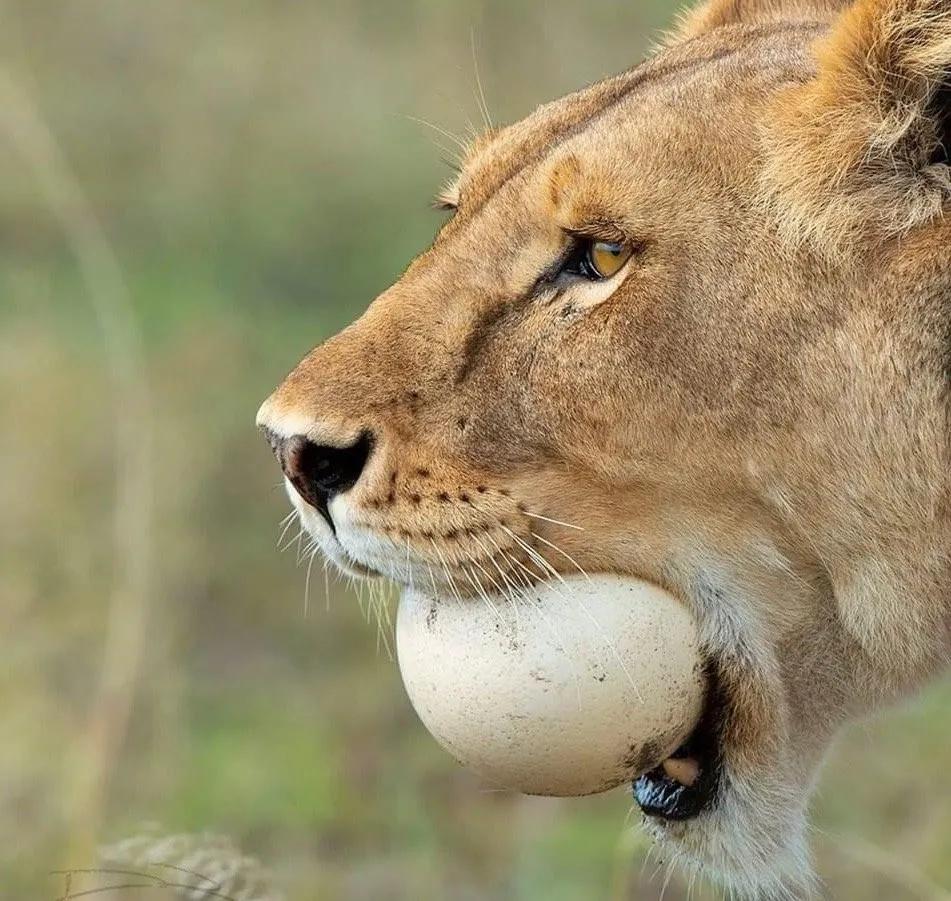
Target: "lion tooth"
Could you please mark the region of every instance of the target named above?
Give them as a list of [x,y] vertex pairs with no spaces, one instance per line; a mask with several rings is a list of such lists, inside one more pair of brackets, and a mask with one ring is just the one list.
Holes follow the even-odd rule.
[[688,788],[693,786],[699,777],[700,769],[698,761],[690,756],[682,758],[668,758],[663,761],[662,766],[667,776]]

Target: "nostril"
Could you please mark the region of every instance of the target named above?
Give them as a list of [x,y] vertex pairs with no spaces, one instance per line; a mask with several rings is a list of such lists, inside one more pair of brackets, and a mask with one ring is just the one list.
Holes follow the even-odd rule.
[[306,501],[324,512],[331,498],[352,488],[360,478],[372,450],[373,441],[370,432],[363,432],[354,443],[341,447],[317,444],[301,435],[275,440],[271,433],[268,437],[286,476]]
[[291,481],[296,482],[305,478],[310,461],[311,454],[310,449],[315,447],[309,440],[302,436],[293,436],[279,442],[276,452],[284,472]]

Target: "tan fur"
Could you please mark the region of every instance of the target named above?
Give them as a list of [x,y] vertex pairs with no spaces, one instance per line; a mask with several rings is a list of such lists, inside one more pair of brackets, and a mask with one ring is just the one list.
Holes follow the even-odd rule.
[[848,0],[712,0],[692,9],[682,16],[680,24],[673,34],[676,39],[683,39],[706,33],[722,26],[736,24],[754,25],[775,22],[825,20],[848,5]]
[[[947,4],[906,0],[860,0],[836,18],[840,3],[712,0],[662,52],[630,71],[543,107],[525,120],[487,135],[472,148],[461,176],[442,196],[459,207],[432,244],[355,324],[311,352],[264,405],[259,420],[274,431],[339,446],[370,430],[376,445],[360,482],[330,503],[337,536],[298,499],[303,519],[328,555],[346,569],[478,597],[576,568],[639,575],[675,591],[696,612],[707,651],[720,669],[728,701],[723,719],[724,779],[716,804],[694,821],[649,827],[685,858],[711,868],[738,891],[767,898],[809,889],[803,812],[824,751],[844,721],[909,692],[947,665],[951,651],[948,406],[951,375],[951,224],[946,224],[948,166],[933,158],[950,58]],[[578,229],[637,248],[622,276],[609,285],[539,286],[538,280]]]
[[766,185],[773,190],[787,229],[835,252],[844,246],[892,238],[941,215],[951,195],[948,166],[928,163],[942,137],[930,106],[951,72],[951,5],[945,0],[861,0],[845,12],[833,31],[817,47],[818,77],[789,89],[778,97],[766,129],[772,150],[766,170]]

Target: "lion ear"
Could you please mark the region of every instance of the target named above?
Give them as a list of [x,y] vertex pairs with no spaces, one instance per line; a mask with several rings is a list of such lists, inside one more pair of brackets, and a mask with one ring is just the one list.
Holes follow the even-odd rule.
[[675,39],[684,39],[697,36],[722,26],[734,24],[753,25],[779,21],[825,21],[848,5],[849,0],[706,0],[683,16],[674,34]]
[[812,233],[835,246],[864,235],[893,237],[942,214],[951,196],[951,2],[947,0],[857,0],[836,19],[829,33],[815,45],[816,76],[780,94],[768,123],[766,174],[773,194],[785,208],[786,222],[802,234]]

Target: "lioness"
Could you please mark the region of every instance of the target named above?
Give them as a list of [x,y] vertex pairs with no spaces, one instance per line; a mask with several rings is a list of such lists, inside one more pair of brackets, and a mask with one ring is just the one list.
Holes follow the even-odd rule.
[[902,696],[943,670],[951,657],[951,459],[951,220],[951,1],[940,0],[711,0],[692,12],[653,57],[629,71],[542,107],[520,122],[475,139],[459,177],[438,196],[452,214],[433,243],[358,321],[310,353],[262,406],[258,418],[279,458],[303,523],[328,557],[349,574],[437,584],[473,596],[491,580],[544,579],[546,568],[637,575],[678,595],[694,611],[715,683],[700,729],[683,751],[705,778],[678,783],[662,760],[634,785],[652,834],[741,893],[765,897],[810,891],[804,811],[824,753],[844,721]]

